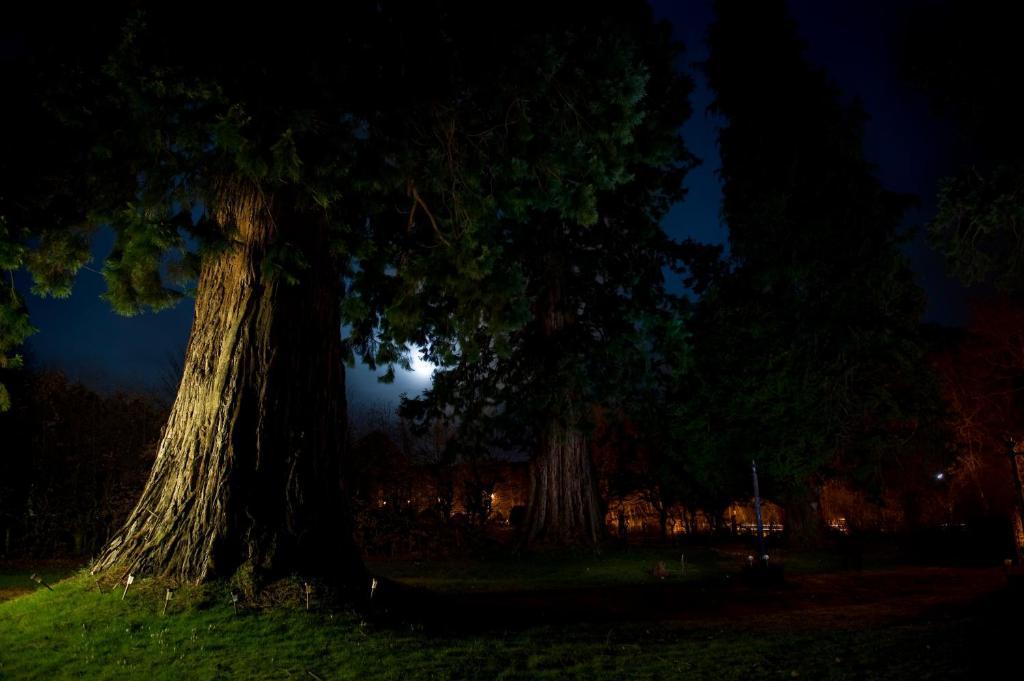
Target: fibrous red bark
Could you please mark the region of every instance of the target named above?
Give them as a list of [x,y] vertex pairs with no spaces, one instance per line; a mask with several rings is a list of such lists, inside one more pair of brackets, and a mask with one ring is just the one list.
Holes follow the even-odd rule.
[[[551,415],[530,463],[530,481],[526,525],[526,539],[528,543],[542,542],[564,546],[581,544],[596,546],[603,532],[604,523],[597,491],[595,474],[587,439],[578,427],[580,405],[576,404],[571,390],[567,390],[559,409]],[[554,273],[538,305],[538,319],[543,336],[551,342],[572,323],[572,317],[564,311],[558,275]],[[557,366],[558,358],[554,356],[552,365]]]
[[603,521],[590,454],[585,437],[576,429],[554,423],[549,426],[540,448],[530,463],[530,488],[527,517],[527,541],[532,542],[544,542],[561,545],[597,545],[602,533]]
[[[226,193],[215,215],[234,240],[230,249],[205,257],[198,283],[194,320],[180,385],[147,485],[124,527],[110,540],[92,570],[147,573],[193,582],[231,575],[244,567],[268,576],[292,573],[312,574],[351,586],[364,580],[361,560],[355,548],[340,486],[340,459],[345,420],[344,377],[340,345],[339,276],[329,251],[326,221],[292,211],[286,201],[261,198],[258,193]],[[268,265],[268,252],[274,244],[296,249],[306,264],[295,283],[289,284]]]

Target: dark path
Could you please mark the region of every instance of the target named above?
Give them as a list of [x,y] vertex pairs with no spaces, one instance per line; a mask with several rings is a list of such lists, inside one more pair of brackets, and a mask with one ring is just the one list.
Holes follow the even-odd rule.
[[904,621],[962,610],[1006,589],[1006,576],[999,569],[934,568],[907,567],[881,571],[828,573],[790,577],[781,588],[752,588],[733,576],[688,583],[609,586],[602,588],[557,589],[443,594],[387,581],[382,584],[375,600],[377,613],[382,619],[416,623],[436,632],[452,632],[517,629],[545,624],[655,622],[663,621],[798,628],[862,626]]

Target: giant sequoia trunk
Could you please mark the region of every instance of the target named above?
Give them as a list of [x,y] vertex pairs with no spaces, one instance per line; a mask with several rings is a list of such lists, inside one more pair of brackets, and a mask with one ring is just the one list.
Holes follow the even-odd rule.
[[[93,569],[121,575],[129,571],[166,576],[193,582],[230,575],[243,568],[269,576],[294,572],[314,574],[352,587],[363,580],[362,564],[354,546],[340,488],[340,451],[345,421],[344,378],[340,348],[339,277],[329,252],[326,226],[319,220],[290,211],[287,202],[278,198],[275,205],[235,191],[222,200],[217,219],[226,226],[234,225],[235,245],[221,254],[206,257],[198,284],[193,325],[180,385],[148,482],[126,524],[107,544]],[[268,261],[268,248],[284,242],[299,250],[308,264],[295,284],[285,283]]]
[[567,545],[579,544],[596,545],[602,535],[603,522],[587,440],[576,428],[553,422],[545,433],[540,447],[530,463],[530,487],[527,518],[528,541]]
[[[598,497],[594,469],[587,440],[577,427],[581,405],[576,404],[571,390],[567,390],[559,412],[550,415],[537,449],[530,462],[530,481],[526,525],[526,540],[531,543],[544,542],[563,546],[576,544],[597,545],[604,525]],[[550,346],[557,348],[556,338],[571,321],[563,309],[557,275],[552,280],[538,310],[540,328]],[[560,363],[557,357],[549,357],[549,364],[553,372]]]

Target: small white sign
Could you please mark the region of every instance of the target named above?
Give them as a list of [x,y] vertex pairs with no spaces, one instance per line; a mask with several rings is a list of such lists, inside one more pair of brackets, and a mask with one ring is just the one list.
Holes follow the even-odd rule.
[[122,595],[122,599],[123,601],[130,586],[134,581],[134,574],[129,573],[126,579],[124,591]]

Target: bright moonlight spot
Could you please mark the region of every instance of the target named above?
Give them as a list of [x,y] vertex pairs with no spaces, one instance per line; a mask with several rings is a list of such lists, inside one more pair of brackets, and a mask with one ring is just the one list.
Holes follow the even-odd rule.
[[427,381],[432,377],[435,367],[432,363],[423,359],[419,348],[412,347],[410,350],[411,354],[410,361],[410,366],[417,377]]

